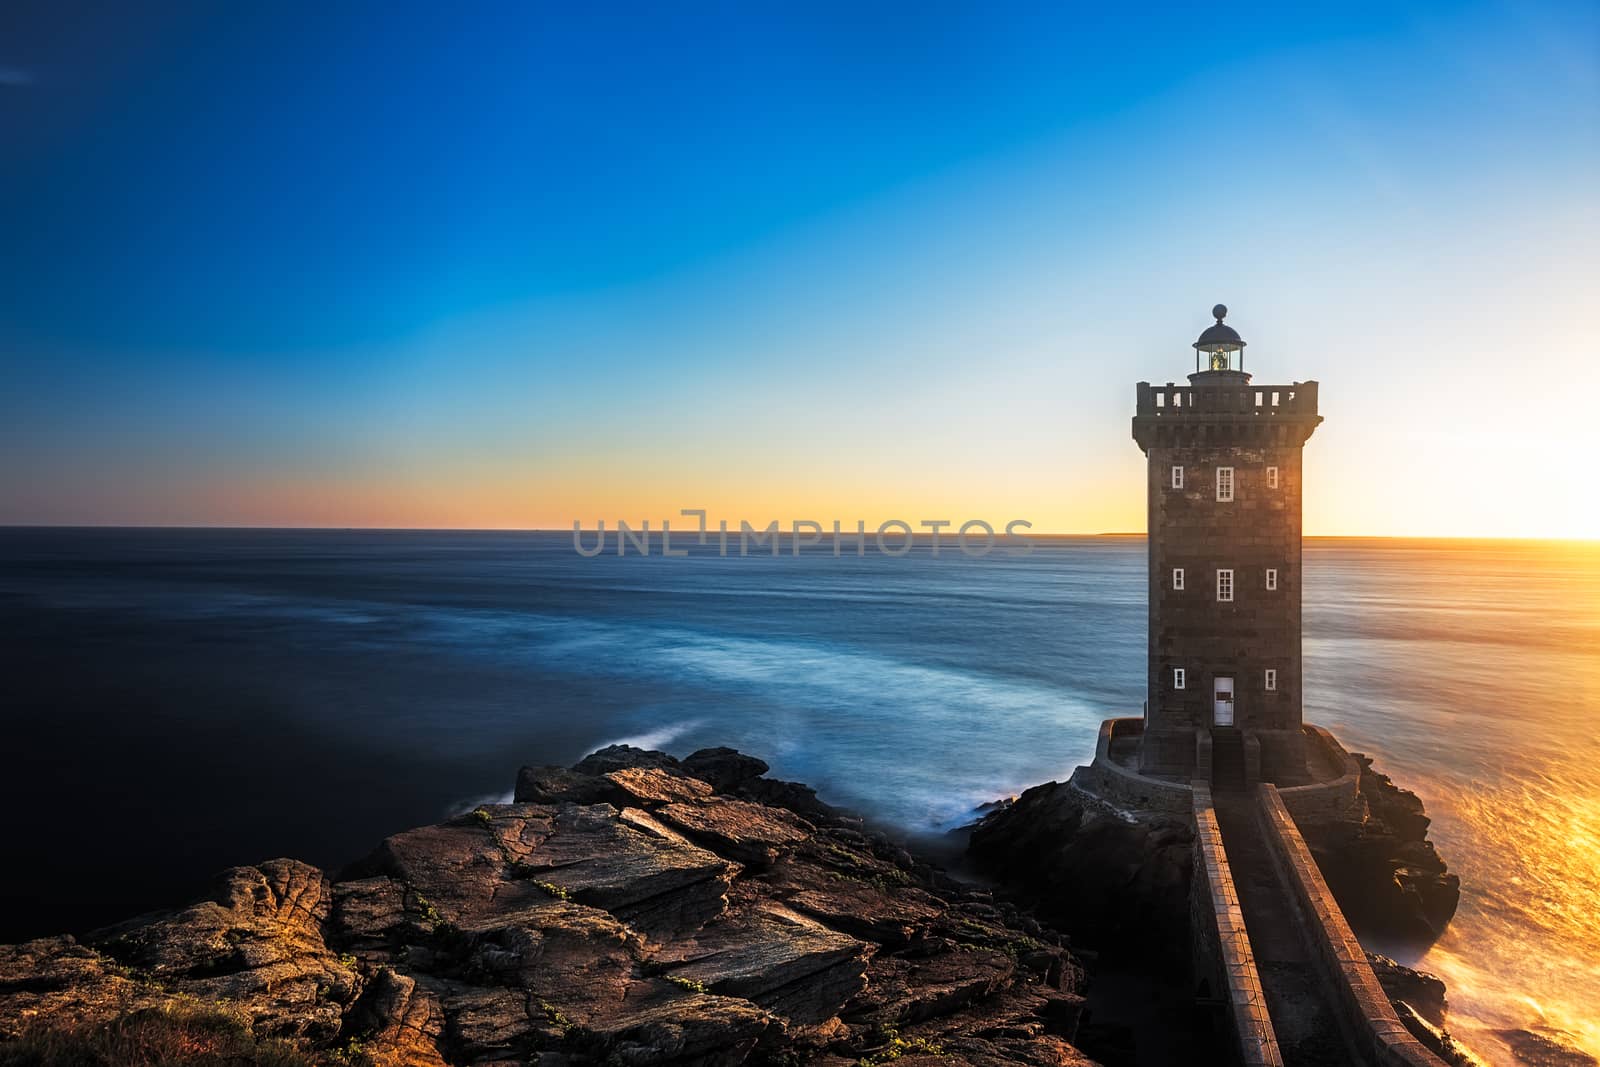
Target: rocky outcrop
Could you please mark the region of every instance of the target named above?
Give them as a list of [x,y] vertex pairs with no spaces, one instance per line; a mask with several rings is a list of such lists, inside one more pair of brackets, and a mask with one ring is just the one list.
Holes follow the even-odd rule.
[[1436,1027],[1443,1027],[1447,1009],[1446,987],[1444,982],[1434,975],[1407,967],[1383,955],[1367,952],[1366,957],[1386,996],[1396,1005],[1403,1003],[1419,1017]]
[[1388,776],[1373,771],[1371,758],[1354,753],[1361,766],[1360,791],[1368,813],[1360,823],[1345,821],[1305,822],[1299,827],[1340,907],[1358,936],[1389,944],[1425,949],[1441,936],[1459,904],[1460,878],[1451,872],[1426,835],[1430,821],[1418,796],[1396,786]]
[[978,867],[1039,916],[1103,954],[1123,955],[1157,961],[1157,965],[1188,967],[1188,923],[1193,837],[1192,822],[1180,816],[1149,814],[1134,820],[1069,783],[1054,782],[1030,788],[1011,803],[992,810],[971,830],[968,852]]
[[1445,983],[1434,975],[1404,966],[1385,956],[1368,952],[1366,958],[1402,1024],[1430,1051],[1451,1067],[1485,1067],[1474,1053],[1456,1041],[1445,1028],[1447,1003]]
[[765,775],[770,767],[764,761],[726,747],[718,747],[699,750],[683,760],[681,766],[684,773],[707,783],[720,792],[730,792]]
[[1419,1042],[1449,1067],[1488,1067],[1473,1052],[1458,1042],[1443,1028],[1425,1018],[1404,1001],[1394,1001],[1393,1005],[1400,1021]]
[[222,1005],[263,1037],[286,1037],[319,1058],[388,1064],[695,1065],[809,1063],[1087,1064],[1072,1043],[1082,1009],[1083,971],[1060,935],[913,860],[902,848],[820,803],[806,787],[765,779],[766,764],[727,749],[705,750],[684,759],[617,746],[592,755],[573,768],[523,768],[512,804],[486,805],[463,817],[394,835],[361,861],[333,877],[295,860],[278,860],[225,872],[211,892],[187,908],[138,918],[78,941],[65,936],[0,947],[0,1039],[50,1028],[83,1029],[182,1004]]
[[[1017,899],[1091,947],[1180,956],[1187,952],[1187,905],[1192,834],[1187,818],[1154,812],[1124,813],[1068,782],[1033,787],[1012,802],[992,809],[970,829],[968,852],[981,870],[999,880]],[[1441,935],[1458,905],[1460,885],[1427,837],[1428,819],[1419,798],[1373,770],[1370,758],[1356,754],[1362,766],[1360,819],[1296,822],[1339,905],[1358,936],[1386,944],[1425,948]]]
[[1533,1030],[1523,1029],[1504,1029],[1495,1031],[1495,1036],[1503,1042],[1516,1062],[1531,1067],[1598,1067],[1600,1061],[1582,1050],[1575,1044],[1571,1035],[1563,1031],[1549,1028]]
[[[998,880],[1010,898],[1108,958],[1159,982],[1184,973],[1190,964],[1189,906],[1193,829],[1189,819],[1154,811],[1124,812],[1070,781],[1034,787],[1011,801],[994,804],[966,831],[968,855],[982,872]],[[1296,819],[1323,875],[1356,934],[1389,943],[1432,944],[1454,913],[1460,886],[1425,836],[1429,822],[1419,798],[1371,769],[1371,760],[1361,756],[1361,801],[1352,817],[1324,822]],[[1478,1062],[1443,1030],[1446,1010],[1444,982],[1371,953],[1368,959],[1395,1010],[1413,1034],[1446,1062],[1470,1066]]]

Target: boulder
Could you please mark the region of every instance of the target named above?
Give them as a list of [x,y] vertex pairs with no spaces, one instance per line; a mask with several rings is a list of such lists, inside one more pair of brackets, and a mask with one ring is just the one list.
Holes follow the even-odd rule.
[[769,764],[759,759],[726,747],[699,749],[682,760],[681,767],[684,773],[711,785],[715,791],[722,793],[731,792],[739,786],[764,775],[769,770]]
[[775,903],[761,902],[734,911],[655,954],[652,963],[669,979],[750,1001],[800,1024],[817,1023],[836,1015],[842,1006],[865,985],[865,962],[876,948]]
[[1444,1027],[1447,1007],[1445,982],[1433,975],[1404,966],[1385,956],[1368,952],[1366,957],[1387,997],[1393,1002],[1404,1003],[1419,1016],[1436,1027]]
[[598,777],[614,771],[628,769],[657,769],[677,772],[681,766],[678,760],[664,752],[641,749],[624,744],[607,746],[589,755],[570,768],[575,772]]
[[624,799],[624,803],[649,807],[677,802],[697,801],[711,796],[714,791],[710,785],[694,778],[684,777],[653,768],[626,768],[607,773],[604,777]]
[[582,804],[605,803],[617,803],[620,798],[614,784],[596,774],[587,774],[557,766],[525,766],[519,771],[513,798],[516,803],[555,804],[565,802]]
[[745,1000],[687,990],[656,979],[628,1005],[629,1009],[570,1043],[575,1053],[566,1063],[589,1063],[641,1067],[657,1065],[693,1065],[697,1067],[735,1067],[748,1061],[758,1042],[773,1029],[781,1028],[772,1015]]
[[330,1038],[339,1032],[344,1011],[360,991],[361,979],[355,968],[324,943],[323,928],[331,906],[330,883],[322,871],[296,860],[280,859],[224,871],[211,895],[186,908],[96,932],[89,937],[90,945],[125,967],[168,990],[210,1001],[226,1001],[247,1006],[258,1031],[276,1036]]
[[0,947],[0,1039],[16,1038],[30,1022],[43,1019],[55,1021],[64,1027],[101,1024],[120,1015],[156,1004],[159,995],[136,975],[101,952],[80,944],[73,936],[58,936]]
[[998,880],[1016,900],[1037,910],[1040,919],[1065,930],[1087,945],[1114,956],[1148,957],[1187,966],[1189,890],[1192,867],[1193,829],[1188,819],[1154,812],[1132,819],[1067,783],[1052,782],[1029,789],[1010,804],[993,811],[973,828],[968,849],[979,869]]
[[721,854],[748,866],[760,868],[769,867],[783,852],[808,839],[813,831],[811,825],[790,812],[738,800],[724,799],[714,803],[671,803],[654,812],[657,818]]
[[1396,999],[1392,1004],[1400,1021],[1422,1045],[1450,1067],[1487,1067],[1473,1053],[1455,1041],[1453,1037],[1440,1026],[1427,1020],[1405,1001]]
[[346,1018],[345,1027],[348,1035],[365,1037],[365,1044],[386,1050],[389,1060],[410,1067],[446,1067],[447,1062],[440,1053],[439,1046],[445,1023],[443,1009],[436,996],[418,987],[417,980],[386,966],[378,969],[360,998],[352,1007]]
[[820,801],[812,788],[798,783],[757,777],[741,784],[734,790],[737,796],[765,805],[787,809],[814,823],[829,825],[860,825],[860,819]]

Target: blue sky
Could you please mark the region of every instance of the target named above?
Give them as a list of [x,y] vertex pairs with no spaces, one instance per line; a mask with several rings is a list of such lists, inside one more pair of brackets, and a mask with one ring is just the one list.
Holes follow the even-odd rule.
[[[1321,379],[1328,422],[1308,450],[1308,529],[1330,532],[1600,536],[1600,514],[1561,491],[1578,428],[1550,419],[1548,401],[1600,389],[1592,299],[1600,257],[1593,187],[1600,155],[1600,20],[1593,5],[1517,4],[1075,10],[1062,6],[618,6],[581,16],[553,5],[480,6],[471,19],[423,7],[151,5],[139,11],[21,4],[0,15],[0,195],[1,521],[547,527],[709,505],[736,519],[976,515],[1082,532],[1142,526],[1138,452],[1126,435],[1134,381],[1178,379],[1211,303],[1229,303],[1260,380]],[[1540,466],[1518,507],[1493,506],[1472,476],[1487,464]]]

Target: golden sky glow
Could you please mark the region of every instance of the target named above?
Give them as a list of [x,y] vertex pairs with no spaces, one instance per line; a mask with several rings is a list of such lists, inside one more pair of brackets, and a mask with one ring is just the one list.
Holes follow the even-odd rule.
[[[1008,59],[930,112],[861,93],[824,101],[805,85],[768,85],[817,144],[800,153],[789,129],[732,125],[722,90],[660,116],[686,128],[621,131],[606,169],[551,175],[544,144],[475,143],[484,157],[417,175],[431,201],[332,133],[320,150],[328,188],[266,180],[254,169],[219,175],[210,195],[257,205],[196,212],[157,149],[112,166],[69,136],[36,145],[40,197],[134,165],[144,180],[116,188],[160,200],[99,217],[115,197],[88,198],[21,230],[39,257],[15,314],[0,316],[0,348],[12,364],[0,402],[0,523],[541,528],[668,517],[689,506],[734,520],[1030,519],[1041,532],[1092,533],[1143,529],[1141,456],[1128,435],[1136,381],[1182,381],[1213,303],[1229,304],[1258,384],[1317,378],[1326,422],[1306,447],[1306,533],[1600,539],[1593,452],[1600,387],[1600,224],[1592,183],[1600,153],[1600,76],[1570,11],[1445,10],[1323,37],[1257,24],[1261,40],[1199,70],[1164,63],[1126,84],[1078,76],[1053,45],[1030,74]],[[313,235],[283,227],[304,213],[282,190],[327,197]],[[50,123],[49,84],[13,93]],[[122,100],[107,98],[96,121],[124,122]],[[238,244],[216,244],[215,227],[231,219]],[[304,113],[282,116],[300,145]]]

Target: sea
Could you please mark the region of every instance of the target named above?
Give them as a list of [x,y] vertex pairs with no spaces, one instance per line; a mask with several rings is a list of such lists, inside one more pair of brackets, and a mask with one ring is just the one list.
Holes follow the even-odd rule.
[[[686,558],[576,553],[571,533],[0,528],[0,810],[6,859],[0,885],[0,942],[86,929],[191,896],[222,868],[287,854],[333,869],[362,856],[387,834],[509,795],[519,765],[570,762],[618,741],[677,753],[725,744],[767,759],[774,775],[813,784],[823,798],[912,838],[968,823],[976,806],[1069,773],[1090,758],[1102,718],[1138,714],[1144,697],[1146,548],[1142,537],[1035,538],[1032,552],[974,557],[923,541],[903,556],[816,547],[742,556],[695,545]],[[1443,941],[1412,962],[1448,981],[1452,1029],[1490,1063],[1517,1063],[1499,1031],[1551,1029],[1600,1056],[1600,542],[1307,539],[1304,554],[1305,712],[1425,801],[1438,849],[1463,882],[1462,906]]]

